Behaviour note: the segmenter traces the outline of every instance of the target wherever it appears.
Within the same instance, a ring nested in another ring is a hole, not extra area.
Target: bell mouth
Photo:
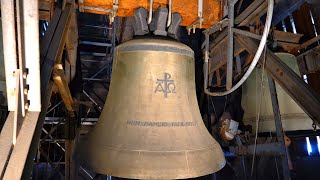
[[[198,177],[210,174],[219,171],[225,166],[226,162],[222,151],[219,144],[215,143],[211,146],[201,149],[193,150],[171,151],[144,151],[124,149],[105,146],[89,146],[84,142],[88,148],[86,152],[82,152],[81,156],[96,173],[105,174],[117,177],[133,179],[184,179]]]

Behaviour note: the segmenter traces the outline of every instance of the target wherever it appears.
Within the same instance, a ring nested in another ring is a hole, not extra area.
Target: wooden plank
[[[18,180],[22,179],[21,178],[22,174],[25,164],[27,158],[28,152],[34,132],[38,120],[39,112],[32,112],[28,111],[25,117],[25,120],[22,125],[21,129],[17,138],[17,141],[13,149],[10,157],[10,161],[8,163],[3,179]]]
[[[43,125],[46,114],[47,108],[50,101],[51,93],[52,93],[53,85],[50,81],[52,69],[54,64],[61,58],[62,54],[65,44],[65,37],[67,33],[67,30],[69,26],[70,18],[71,13],[74,11],[74,5],[67,3],[66,7],[61,16],[55,16],[59,18],[57,27],[55,31],[53,32],[52,39],[48,38],[47,40],[50,42],[43,42],[44,44],[46,43],[50,44],[48,51],[45,56],[41,67],[41,92],[42,102],[41,101],[42,107],[41,112],[39,116],[38,123],[37,123],[31,146],[29,150],[28,157],[26,161],[25,168],[23,174],[23,178],[31,177],[30,176],[32,168],[33,159],[37,150],[38,144],[42,130]]]
[[[285,32],[277,30],[274,29],[273,32],[273,39],[277,41],[289,42],[290,43],[299,43],[300,39],[303,35],[304,34],[298,34],[300,33],[295,34],[290,32]]]
[[[61,62],[62,54],[65,44],[66,37],[68,26],[69,28],[70,17],[74,9],[72,4],[67,4],[65,9],[62,14],[59,20],[56,31],[53,34],[52,40],[48,49],[48,52],[45,58],[44,57],[43,63],[41,67],[41,89],[46,89],[47,86],[51,77],[51,73],[53,68],[53,64]]]
[[[213,48],[210,52],[210,58],[209,62],[210,66],[209,73],[212,73],[225,64],[226,64],[227,60],[226,62],[227,53],[225,50],[228,46],[227,36],[223,40],[218,43],[218,45]],[[246,49],[240,45],[237,41],[237,40],[235,40],[234,45],[234,56],[236,56],[238,55]]]
[[[245,20],[249,15],[253,13],[253,11],[259,7],[264,1],[265,0],[256,0],[254,1],[239,15],[235,18],[235,24],[239,24]]]
[[[29,150],[25,150],[29,153],[28,154],[23,171],[23,174],[21,179],[26,179],[30,178],[31,173],[33,168],[34,158],[36,153],[38,149],[38,145],[40,138],[42,130],[42,129],[46,115],[47,110],[50,102],[53,86],[54,83],[51,80],[48,84],[48,86],[44,89],[41,90],[42,94],[41,103],[42,104],[41,111],[39,115],[35,130],[34,132]]]
[[[268,1],[265,1],[255,9],[254,10],[252,13],[241,22],[240,22],[238,26],[246,26],[251,22],[255,22],[255,20],[256,20],[266,13],[266,12],[268,5]]]
[[[39,10],[43,10],[50,11],[51,9],[51,0],[38,0],[38,2]]]
[[[277,45],[283,49],[284,51],[289,52],[293,52],[293,49],[295,49],[299,47],[300,45],[295,43],[291,43],[278,41],[277,44]]]
[[[0,137],[0,175],[0,179],[4,178],[3,177],[6,166],[7,161],[9,156],[10,156],[11,150],[13,143],[13,126],[14,116],[14,112],[10,112],[6,120],[1,132]]]
[[[54,13],[54,15],[51,22],[50,23],[47,30],[46,30],[45,34],[40,43],[40,65],[42,65],[44,61],[48,51],[54,34],[57,27],[58,23],[59,22],[62,11],[60,8],[57,8]]]
[[[297,53],[298,51],[308,47],[309,46],[316,42],[320,40],[320,35],[319,35],[315,37],[302,44],[298,47],[292,50],[293,53]]]
[[[39,20],[43,20],[50,21],[51,17],[50,11],[48,11],[40,10],[39,13]]]

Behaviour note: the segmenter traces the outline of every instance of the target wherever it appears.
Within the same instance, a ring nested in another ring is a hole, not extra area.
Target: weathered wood
[[[209,62],[210,64],[209,74],[210,73],[212,73],[222,66],[228,62],[226,60],[227,54],[226,50],[225,52],[226,47],[227,49],[228,43],[226,36],[223,40],[218,43],[219,44],[212,49],[211,49]],[[238,55],[245,50],[237,41],[236,39],[234,42],[234,56],[236,56]]]
[[[300,44],[292,43],[278,41],[277,44],[280,48],[281,47],[284,51],[289,52],[295,52],[294,49],[299,48]]]
[[[51,3],[55,1],[53,0],[38,0],[38,2],[39,10],[43,10],[50,11],[51,9]]]
[[[256,9],[255,8],[253,12],[240,23],[239,22],[239,26],[246,26],[250,24],[248,23],[254,22],[258,19],[259,19],[266,13],[268,5],[268,1],[265,1],[261,4]]]
[[[50,11],[46,11],[40,10],[39,13],[39,20],[50,20],[51,19],[51,15]]]
[[[285,180],[289,180],[290,178],[290,173],[288,163],[287,151],[285,143],[284,134],[281,118],[281,115],[278,100],[277,92],[275,82],[269,75],[268,77],[268,81],[271,99],[273,112],[275,121],[275,123],[277,138],[278,142],[283,146],[281,147],[284,154],[285,155],[281,156],[283,173],[283,179]]]
[[[51,74],[54,64],[61,58],[62,54],[65,44],[65,38],[67,30],[69,25],[71,12],[75,11],[74,10],[74,5],[68,3],[63,11],[61,16],[56,16],[54,17],[59,18],[57,27],[54,31],[52,37],[47,39],[48,41],[42,43],[50,43],[48,50],[45,56],[41,68],[41,97],[45,97],[41,101],[42,106],[41,110],[36,127],[34,135],[32,138],[32,143],[29,151],[24,170],[23,175],[24,178],[29,177],[32,169],[33,159],[37,150],[38,145],[43,125],[51,95],[53,87],[53,83],[50,83]]]
[[[43,63],[41,67],[41,89],[46,89],[50,79],[52,70],[54,64],[57,63],[61,62],[63,49],[64,49],[66,36],[70,20],[70,16],[73,11],[73,5],[68,3],[60,18],[57,27],[56,31],[53,33],[53,37],[49,47],[48,52],[43,61]]]
[[[209,49],[211,50],[212,49],[218,44],[226,37],[228,33],[226,29],[225,29],[220,32],[219,33],[212,41],[210,41]]]
[[[42,65],[44,61],[48,51],[54,34],[56,29],[62,12],[60,8],[57,8],[55,11],[53,18],[49,25],[47,30],[46,30],[45,34],[40,43],[40,65]]]
[[[0,175],[0,179],[2,179],[4,174],[4,172],[8,158],[11,152],[11,149],[13,145],[12,143],[13,141],[13,126],[14,116],[14,112],[10,112],[6,120],[1,132],[0,137]]]
[[[317,36],[309,40],[304,43],[293,49],[292,50],[293,53],[297,53],[298,51],[308,47],[309,46],[316,42],[320,40],[320,35]]]
[[[235,24],[239,24],[245,20],[248,16],[254,12],[254,10],[258,8],[264,1],[265,0],[256,0],[254,1],[250,4],[248,8],[247,8],[239,15],[235,18]]]
[[[315,121],[320,126],[320,113],[319,109],[320,105],[320,97],[309,85],[305,83],[303,79],[299,76],[290,68],[275,55],[268,49],[266,55],[265,67],[266,71],[288,94],[306,113],[309,117]],[[245,36],[237,35],[236,38],[249,53],[255,54],[258,48],[258,42],[255,41]]]
[[[297,33],[305,34],[303,35],[305,36],[301,37],[301,42],[303,43],[316,36],[315,34],[313,25],[311,20],[309,4],[308,3],[304,3],[298,10],[293,12],[292,15],[292,16],[294,20],[295,26]]]
[[[34,134],[38,119],[39,113],[40,112],[32,112],[28,111],[25,117],[25,120],[22,125],[21,129],[17,138],[17,141],[13,149],[10,157],[10,161],[8,163],[3,179],[8,179],[17,180],[21,179],[22,173],[27,159],[28,151],[30,147],[31,143],[31,140]]]
[[[70,67],[68,70],[66,67],[65,71],[65,74],[67,74],[66,78],[68,83],[75,77],[76,73],[77,54],[78,44],[78,26],[76,12],[74,11],[71,16],[70,26],[68,30],[68,33],[66,39],[66,48],[68,56],[67,60],[70,65]]]
[[[76,179],[76,163],[74,158],[73,157],[75,143],[75,139],[77,132],[80,129],[76,129],[77,125],[77,121],[76,118],[69,115],[68,115],[66,120],[65,129],[65,179],[72,180]]]
[[[299,43],[300,39],[303,35],[304,34],[298,34],[300,33],[294,34],[296,33],[286,32],[277,30],[273,30],[273,39],[277,41],[289,42],[290,43]]]
[[[47,109],[49,105],[51,97],[53,87],[53,83],[54,82],[50,81],[45,89],[40,92],[42,92],[41,105],[42,103],[41,111],[39,115],[38,119],[32,140],[29,150],[30,151],[26,150],[28,153],[28,154],[23,171],[23,174],[21,179],[26,179],[30,177],[33,165],[35,155],[37,151],[42,129],[46,115]]]

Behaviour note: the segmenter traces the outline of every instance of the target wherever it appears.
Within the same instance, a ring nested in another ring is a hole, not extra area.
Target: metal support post
[[[283,173],[283,179],[285,180],[289,180],[290,178],[290,173],[288,163],[287,154],[287,150],[285,145],[284,134],[282,124],[280,111],[279,107],[278,100],[275,83],[273,79],[269,76],[268,77],[269,87],[272,105],[274,115],[275,123],[277,138],[278,142],[282,144],[281,148],[284,153],[281,157]]]
[[[228,12],[229,24],[227,28],[228,30],[228,40],[227,59],[227,65],[226,84],[226,89],[229,90],[232,88],[233,74],[233,59],[234,55],[233,51],[234,47],[234,38],[233,34],[234,20],[234,7],[233,0],[228,0]]]

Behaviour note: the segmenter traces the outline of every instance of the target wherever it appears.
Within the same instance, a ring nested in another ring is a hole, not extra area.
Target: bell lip
[[[152,168],[146,168],[151,167],[154,161],[152,160],[152,162],[144,168],[143,172],[141,172],[141,167],[128,168],[120,166],[116,167],[112,169],[105,166],[107,164],[113,164],[113,162],[118,160],[111,151],[102,147],[93,146],[89,146],[91,152],[87,152],[81,159],[85,161],[92,169],[94,171],[97,173],[104,174],[117,177],[133,179],[183,179],[199,177],[214,173],[222,169],[226,165],[226,160],[222,150],[218,143],[214,143],[214,144],[206,148],[202,148],[201,150],[183,150],[178,152],[185,153],[186,151],[190,151],[200,158],[203,153],[210,153],[211,155],[201,165],[203,166],[201,168],[195,167],[194,170],[189,171],[189,166],[188,162],[185,164],[188,164],[188,168],[184,169],[179,166],[175,169],[171,170],[167,173],[159,168],[158,169]],[[122,153],[127,154],[136,153],[137,151],[133,150],[129,150],[125,149]],[[93,156],[97,157],[101,153],[108,156],[108,157],[102,155],[101,158],[94,160]],[[126,163],[121,162],[124,164],[129,164],[133,162],[130,158]],[[189,159],[184,156],[178,157],[176,159]],[[105,159],[105,164],[100,163],[101,159]],[[158,153],[158,151],[153,151],[154,153]],[[208,164],[208,161],[213,163]],[[174,173],[178,171],[180,173]],[[161,169],[165,169],[166,165],[165,167]],[[196,152],[201,151],[203,152]],[[155,156],[156,155],[150,155]]]

